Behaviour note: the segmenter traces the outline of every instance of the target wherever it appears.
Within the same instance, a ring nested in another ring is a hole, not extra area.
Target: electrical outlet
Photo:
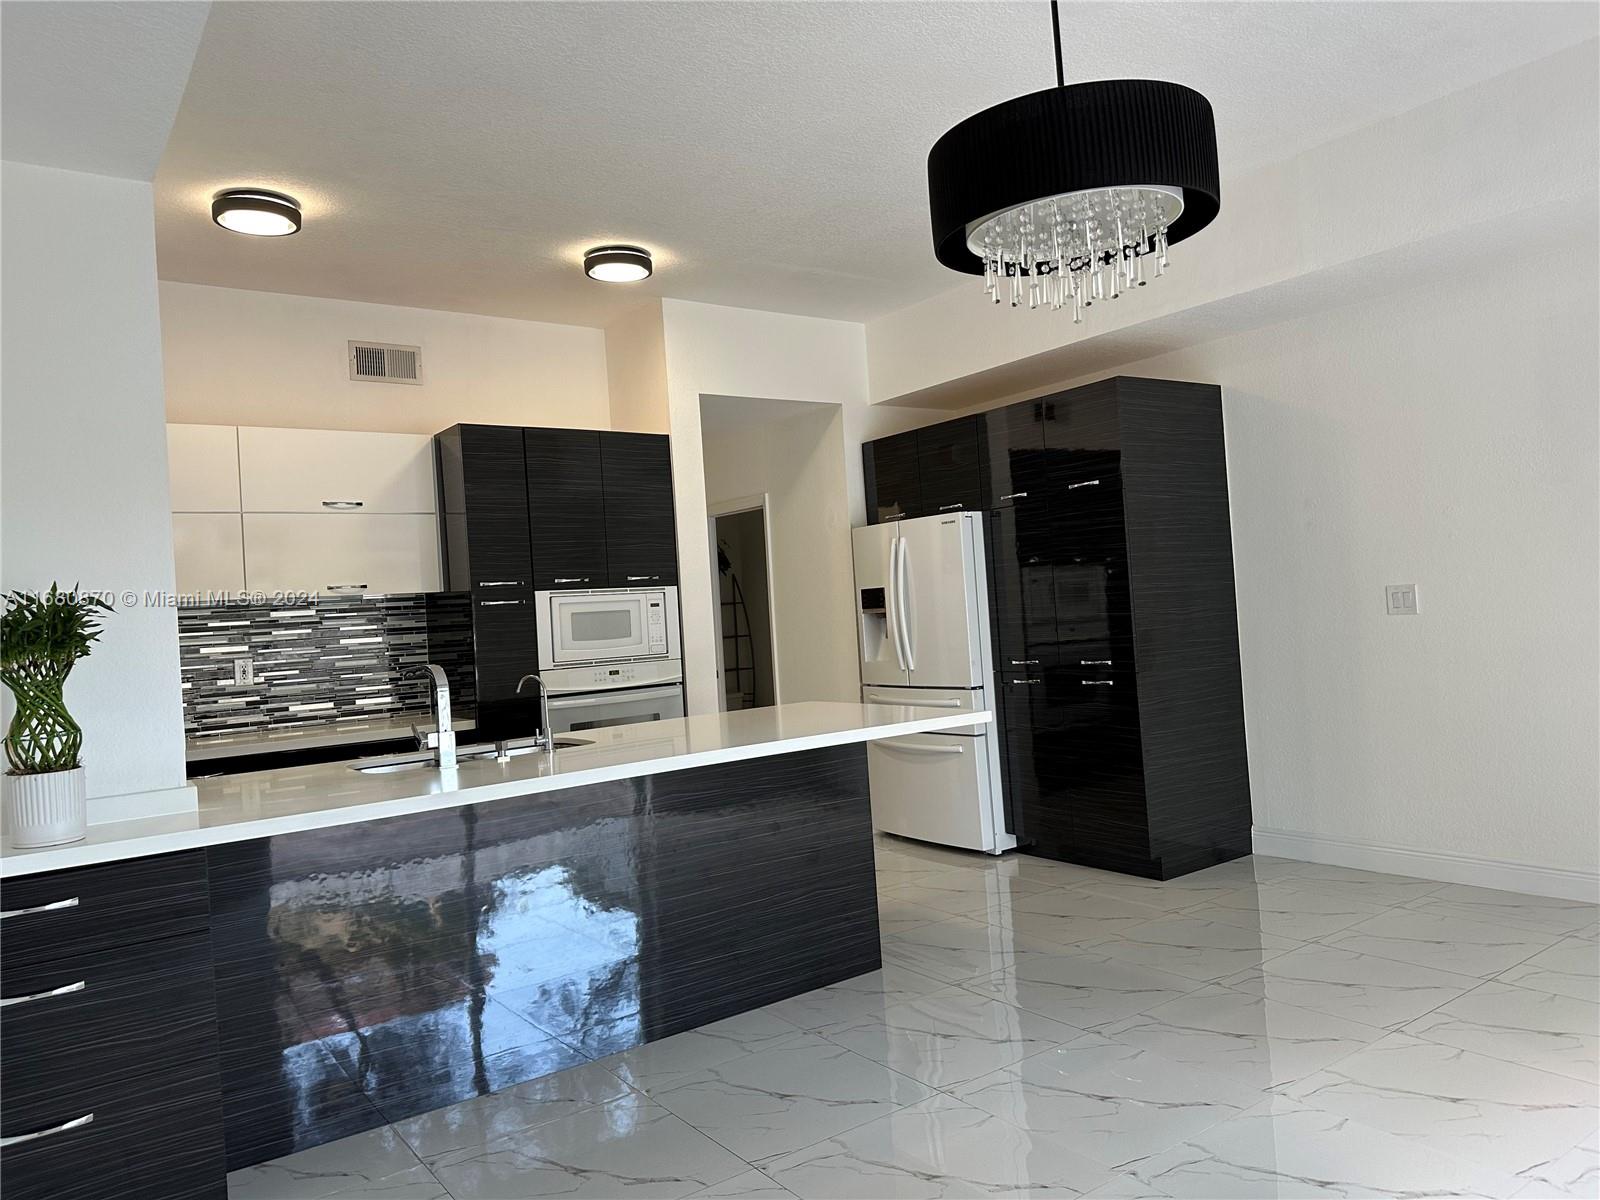
[[[1413,583],[1386,585],[1386,610],[1388,615],[1419,615],[1420,609],[1417,586]]]
[[[247,658],[233,659],[234,676],[233,681],[235,685],[252,685],[255,681],[253,660]]]

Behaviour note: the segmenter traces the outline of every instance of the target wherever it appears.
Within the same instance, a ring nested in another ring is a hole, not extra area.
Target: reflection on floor
[[[1600,1193],[1600,994],[1596,906],[1283,860],[1250,858],[1162,884],[1020,856],[996,860],[886,839],[878,847],[884,970],[661,1041],[233,1174],[232,1200],[510,1200],[515,1197],[959,1197],[964,1196],[1233,1197],[1410,1196],[1593,1197]]]

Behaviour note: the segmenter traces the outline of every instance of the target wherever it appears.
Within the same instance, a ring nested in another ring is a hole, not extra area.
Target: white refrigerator
[[[995,705],[982,515],[962,512],[885,522],[852,531],[863,702],[992,712]],[[998,854],[1017,845],[1006,825],[997,733],[991,723],[869,743],[867,754],[874,823],[880,830],[913,839]]]

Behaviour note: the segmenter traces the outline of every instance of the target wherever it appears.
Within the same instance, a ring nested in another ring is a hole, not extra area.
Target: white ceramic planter
[[[4,778],[4,805],[5,827],[11,845],[16,848],[36,848],[73,842],[86,837],[87,817],[85,773],[81,766],[72,770],[22,775],[6,774]]]

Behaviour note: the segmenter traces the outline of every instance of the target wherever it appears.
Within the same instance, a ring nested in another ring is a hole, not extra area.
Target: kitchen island
[[[865,742],[987,721],[988,714],[815,702],[588,731],[590,746],[370,774],[336,763],[201,780],[198,813],[97,827],[83,844],[3,855],[4,994],[49,996],[7,1011],[4,1057],[5,1137],[62,1130],[8,1149],[2,1168],[7,1197],[220,1195],[221,1173],[544,1075],[869,971],[880,965]]]

